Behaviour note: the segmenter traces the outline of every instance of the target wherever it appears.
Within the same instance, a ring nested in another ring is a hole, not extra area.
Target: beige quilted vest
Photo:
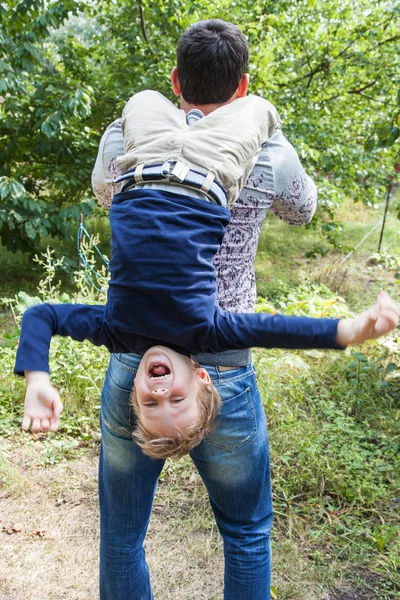
[[[122,117],[122,128],[124,135],[124,155],[118,159],[118,164],[123,172],[141,163],[150,164],[162,163],[168,160],[183,161],[188,167],[206,174],[210,171],[227,191],[229,207],[234,203],[253,168],[262,145],[280,126],[279,116],[274,106],[266,100],[256,96],[248,96],[234,101],[215,110],[189,127],[186,122],[185,112],[176,107],[166,98],[158,92],[147,90],[134,95],[125,106]]]

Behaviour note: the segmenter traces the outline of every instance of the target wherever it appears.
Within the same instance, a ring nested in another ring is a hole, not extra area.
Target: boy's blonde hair
[[[158,437],[147,430],[143,425],[141,421],[140,408],[137,400],[135,387],[133,387],[131,394],[131,400],[137,420],[136,426],[133,432],[133,439],[141,448],[144,453],[152,458],[159,459],[173,458],[178,459],[185,455],[193,448],[199,444],[206,435],[212,432],[215,428],[215,419],[219,411],[221,403],[219,392],[212,383],[207,384],[200,381],[197,398],[199,413],[199,420],[184,431],[177,430],[176,436],[172,437]],[[200,365],[194,363],[195,368]]]

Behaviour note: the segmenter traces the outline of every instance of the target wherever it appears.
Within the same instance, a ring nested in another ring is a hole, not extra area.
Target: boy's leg
[[[134,421],[134,414],[129,402],[129,398],[140,357],[130,354],[128,355],[112,355],[102,392],[101,429],[102,436],[99,471],[100,533],[100,600],[151,600],[152,596],[149,576],[143,544],[148,525],[158,477],[165,462],[146,457],[132,439],[132,432]]]
[[[192,451],[191,455],[207,488],[216,520],[224,541],[225,571],[224,600],[269,600],[271,563],[270,534],[273,519],[269,464],[269,450],[265,415],[252,366],[219,373],[215,367],[206,367],[219,391],[223,402],[217,429]]]

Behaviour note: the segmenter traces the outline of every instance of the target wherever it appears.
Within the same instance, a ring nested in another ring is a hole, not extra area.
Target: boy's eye
[[[175,398],[171,399],[171,402],[174,403],[178,403],[182,402],[185,398],[183,397],[181,398]]]

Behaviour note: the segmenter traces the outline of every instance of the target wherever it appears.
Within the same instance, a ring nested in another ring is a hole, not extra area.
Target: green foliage
[[[290,315],[295,315],[317,317],[347,317],[352,315],[344,299],[336,295],[324,284],[316,284],[306,283],[302,284],[295,289],[281,281],[279,287],[279,292],[275,292],[275,299],[273,305],[268,299],[258,297],[255,310],[257,312],[266,312],[273,314],[278,312]]]
[[[84,3],[71,0],[47,3],[42,0],[8,1],[0,3],[0,94],[0,235],[3,243],[11,250],[35,248],[40,239],[49,235],[72,239],[73,221],[78,219],[80,212],[90,214],[94,205],[87,194],[90,170],[97,143],[97,133],[84,124],[91,112],[93,90],[84,78],[88,73],[79,72],[74,62],[68,61],[66,55],[70,55],[70,45],[54,44],[51,39],[55,30],[60,30],[66,20],[83,8],[87,8]]]
[[[400,129],[398,125],[400,125],[400,87],[397,91],[397,106],[385,120],[380,120],[368,140],[365,142],[364,147],[365,151],[369,152],[376,148],[388,148],[394,145],[394,144],[400,135]],[[399,157],[399,153],[397,153],[397,158]]]
[[[44,454],[43,464],[54,464],[76,447],[75,443],[55,441],[59,439],[78,439],[79,443],[84,445],[99,438],[97,433],[100,395],[109,355],[105,349],[96,347],[88,342],[80,343],[57,336],[52,341],[50,356],[52,382],[59,389],[64,405],[64,409],[59,435],[52,436]],[[89,284],[84,271],[76,273],[76,290],[73,296],[61,291],[61,283],[56,278],[60,261],[54,259],[54,252],[48,250],[40,257],[36,256],[35,260],[44,271],[44,278],[39,282],[36,296],[31,296],[24,292],[20,292],[13,298],[2,298],[2,303],[12,311],[16,328],[7,335],[3,335],[5,340],[0,349],[0,435],[7,437],[19,431],[22,418],[25,384],[23,378],[16,377],[10,378],[8,374],[12,372],[15,358],[15,349],[19,334],[19,326],[22,314],[30,306],[44,301],[51,302],[105,303],[105,292],[98,294]],[[93,252],[92,248],[85,248],[91,264]]]
[[[398,134],[398,87],[399,55],[397,51],[399,6],[388,0],[372,4],[366,0],[355,3],[350,0],[310,0],[267,2],[239,0],[233,4],[227,0],[206,2],[199,0],[188,4],[182,0],[141,0],[137,2],[103,0],[95,4],[71,0],[45,2],[41,0],[3,0],[0,5],[0,237],[9,248],[37,248],[40,241],[48,235],[70,239],[80,211],[90,214],[90,176],[100,135],[106,125],[120,115],[122,107],[131,94],[144,88],[156,88],[173,99],[168,75],[175,61],[175,47],[181,33],[189,24],[203,18],[220,17],[237,23],[247,34],[252,48],[251,73],[251,91],[267,97],[277,105],[283,119],[285,133],[297,148],[303,162],[319,186],[321,227],[330,243],[337,245],[341,226],[334,218],[335,210],[347,194],[366,203],[375,203],[398,161],[394,142]]]

